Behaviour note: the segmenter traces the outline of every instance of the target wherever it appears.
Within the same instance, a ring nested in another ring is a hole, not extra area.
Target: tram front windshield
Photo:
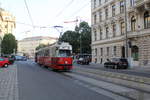
[[[71,55],[71,51],[69,50],[59,50],[58,58],[59,57],[70,57]]]

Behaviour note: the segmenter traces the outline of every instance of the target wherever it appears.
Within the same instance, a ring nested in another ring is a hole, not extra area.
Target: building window
[[[97,56],[97,48],[95,48],[95,56]]]
[[[103,56],[103,48],[100,48],[101,56]]]
[[[109,28],[107,26],[106,28],[106,39],[108,39],[109,32]]]
[[[101,65],[103,62],[103,58],[101,58],[100,61]]]
[[[125,11],[125,7],[124,3],[125,5],[124,1],[121,1],[120,4],[120,13],[123,13]]]
[[[94,30],[94,36],[95,42],[97,39],[97,32],[98,31]]]
[[[108,19],[108,8],[106,8],[105,11],[105,19]]]
[[[5,28],[7,28],[7,25],[5,25]]]
[[[123,22],[121,22],[121,35],[124,35],[125,33],[125,23]]]
[[[102,13],[103,12],[99,11],[99,21],[102,21]]]
[[[109,47],[105,48],[107,49],[107,56],[109,56]]]
[[[136,29],[136,20],[134,16],[131,18],[131,31],[135,31]]]
[[[115,45],[113,50],[114,52],[114,56],[116,56],[116,51],[117,49]]]
[[[94,18],[94,24],[96,24],[97,20],[97,15],[95,13]]]
[[[133,6],[134,6],[135,1],[134,0],[130,0],[130,5]]]
[[[103,36],[102,28],[100,28],[100,40],[102,40],[102,34]]]
[[[117,36],[116,35],[116,24],[113,24],[112,28],[113,30],[113,37]]]
[[[112,16],[114,17],[116,14],[116,6],[114,4],[112,7]]]
[[[145,12],[144,15],[144,27],[145,29],[150,28],[150,16],[149,12]]]
[[[99,5],[101,5],[101,0],[99,0]]]
[[[96,8],[96,0],[94,0],[94,8]]]

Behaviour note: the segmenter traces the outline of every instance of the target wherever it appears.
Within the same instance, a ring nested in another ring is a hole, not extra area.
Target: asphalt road
[[[112,100],[112,99],[103,95],[96,93],[98,92],[91,91],[91,90],[76,83],[74,79],[70,77],[68,77],[62,73],[60,72],[54,72],[45,68],[41,67],[33,62],[31,61],[18,61],[16,63],[18,70],[18,78],[19,96],[19,100]]]

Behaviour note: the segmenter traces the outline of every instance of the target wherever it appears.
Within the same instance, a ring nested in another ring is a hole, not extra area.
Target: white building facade
[[[16,18],[9,12],[1,8],[0,9],[0,37],[3,38],[5,34],[11,33],[14,34],[14,30],[16,27]]]
[[[57,41],[58,39],[57,38],[42,36],[36,36],[38,37],[33,37],[25,38],[22,40],[18,41],[18,54],[25,54],[25,55],[30,57],[28,58],[34,58],[36,50],[36,46],[37,47],[41,44],[45,44],[46,45],[51,44]]]
[[[103,63],[108,59],[115,57],[127,57],[129,58],[131,62],[130,63],[134,66],[145,66],[150,65],[150,0],[99,0],[91,0],[92,9],[91,7],[92,15],[92,61],[96,63]],[[126,56],[126,50],[128,55]],[[128,48],[127,50],[125,49]]]
[[[1,46],[1,42],[4,36],[4,35],[9,33],[14,34],[14,30],[16,27],[16,18],[9,12],[1,8],[0,9],[0,48]],[[1,47],[0,49],[0,56],[1,54]]]

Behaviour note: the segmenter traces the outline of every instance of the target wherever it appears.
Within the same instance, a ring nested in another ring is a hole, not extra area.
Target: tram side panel
[[[72,57],[68,56],[64,57],[58,56],[59,52],[59,46],[57,45],[58,46],[53,46],[44,48],[38,51],[37,54],[37,58],[36,56],[37,60],[37,64],[38,63],[45,66],[49,67],[53,69],[62,70],[71,70],[73,68],[72,65],[72,61],[73,61]],[[71,53],[71,50],[70,51]]]

